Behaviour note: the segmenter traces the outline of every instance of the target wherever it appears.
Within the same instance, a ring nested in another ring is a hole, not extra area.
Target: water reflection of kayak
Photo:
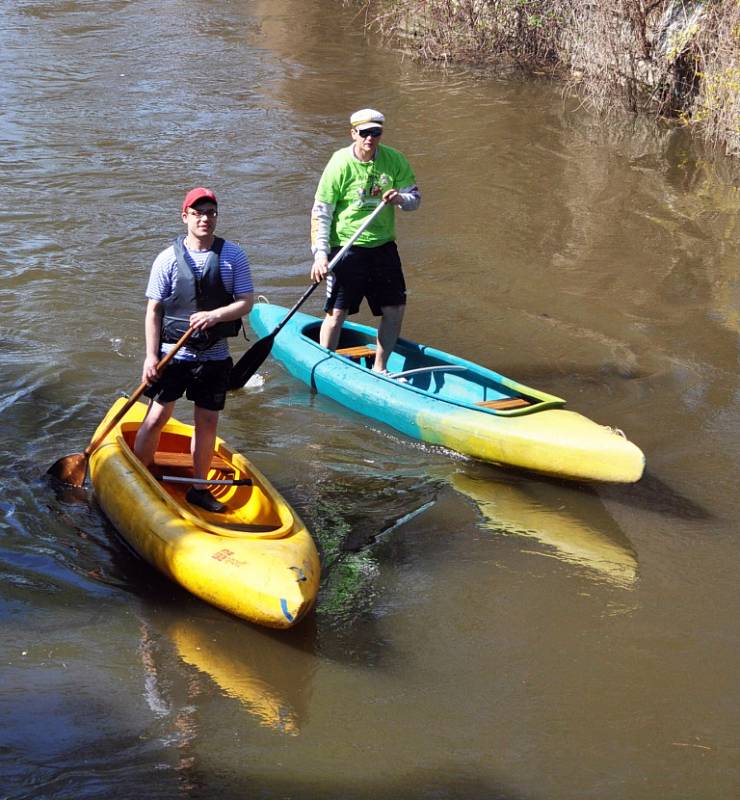
[[[451,482],[454,488],[474,501],[485,519],[485,526],[493,531],[533,538],[548,546],[550,554],[566,562],[586,568],[591,575],[625,588],[631,587],[637,579],[638,563],[634,550],[620,529],[600,504],[589,509],[589,520],[563,506],[561,489],[539,484],[525,487],[472,477],[463,473],[454,473]]]
[[[295,663],[295,650],[266,636],[246,637],[242,627],[233,636],[205,621],[181,619],[169,626],[168,633],[180,658],[186,663],[208,676],[228,696],[236,699],[263,725],[285,734],[296,735],[300,732],[301,708],[306,699],[307,689],[304,684],[310,675],[310,670],[304,670]],[[286,674],[285,662],[292,664],[290,673]]]

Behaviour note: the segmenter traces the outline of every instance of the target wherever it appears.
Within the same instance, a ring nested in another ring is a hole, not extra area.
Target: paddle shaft
[[[372,213],[368,215],[346,243],[341,248],[330,261],[327,268],[327,275],[331,273],[347,252],[353,245],[360,236],[380,213],[387,204],[387,201],[382,200]],[[321,280],[312,284],[304,293],[294,306],[292,307],[284,318],[277,326],[271,335],[273,339],[298,310],[319,285]]]
[[[204,485],[240,486],[249,486],[253,485],[253,480],[248,478],[240,479],[206,479],[177,476],[163,475],[157,479],[160,481]]]
[[[235,389],[243,387],[249,379],[254,374],[270,353],[274,339],[277,335],[313,292],[321,281],[311,284],[301,297],[271,333],[260,339],[248,350],[242,356],[232,369],[229,389]],[[345,245],[339,250],[329,263],[327,274],[333,270],[349,249],[388,203],[383,199],[373,212],[367,216]]]
[[[138,400],[150,384],[146,381],[141,383],[137,389],[133,392],[128,400],[117,413],[109,422],[99,436],[88,445],[83,452],[84,458],[89,458],[93,451],[98,447],[100,443]],[[174,357],[177,352],[184,346],[194,332],[194,328],[190,327],[177,342],[173,347],[158,363],[156,367],[158,372],[165,368]]]

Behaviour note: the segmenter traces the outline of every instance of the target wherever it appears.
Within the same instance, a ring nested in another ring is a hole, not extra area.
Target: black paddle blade
[[[273,333],[259,340],[247,351],[242,356],[234,365],[231,371],[229,385],[230,390],[242,388],[247,382],[257,371],[269,354],[272,348],[275,336],[275,331]]]

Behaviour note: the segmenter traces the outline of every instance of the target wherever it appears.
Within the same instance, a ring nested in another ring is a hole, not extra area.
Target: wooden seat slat
[[[157,452],[155,455],[153,465],[161,467],[173,467],[192,468],[192,455],[188,453],[164,452]],[[218,469],[229,472],[234,472],[234,467],[220,455],[214,454],[211,464],[212,469]]]
[[[506,410],[525,407],[532,404],[524,398],[507,398],[505,399],[478,402],[475,405],[496,410]]]
[[[360,345],[361,346],[346,347],[335,350],[338,355],[343,355],[352,358],[372,357],[376,355],[376,351],[368,346]]]

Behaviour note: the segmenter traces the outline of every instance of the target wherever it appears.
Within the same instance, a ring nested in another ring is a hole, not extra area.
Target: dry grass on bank
[[[603,112],[622,106],[635,113],[649,113],[695,127],[708,142],[740,157],[740,0],[344,0],[360,8],[368,27],[399,43],[422,61],[445,64],[466,63],[484,67],[544,71],[565,77],[589,104]]]

